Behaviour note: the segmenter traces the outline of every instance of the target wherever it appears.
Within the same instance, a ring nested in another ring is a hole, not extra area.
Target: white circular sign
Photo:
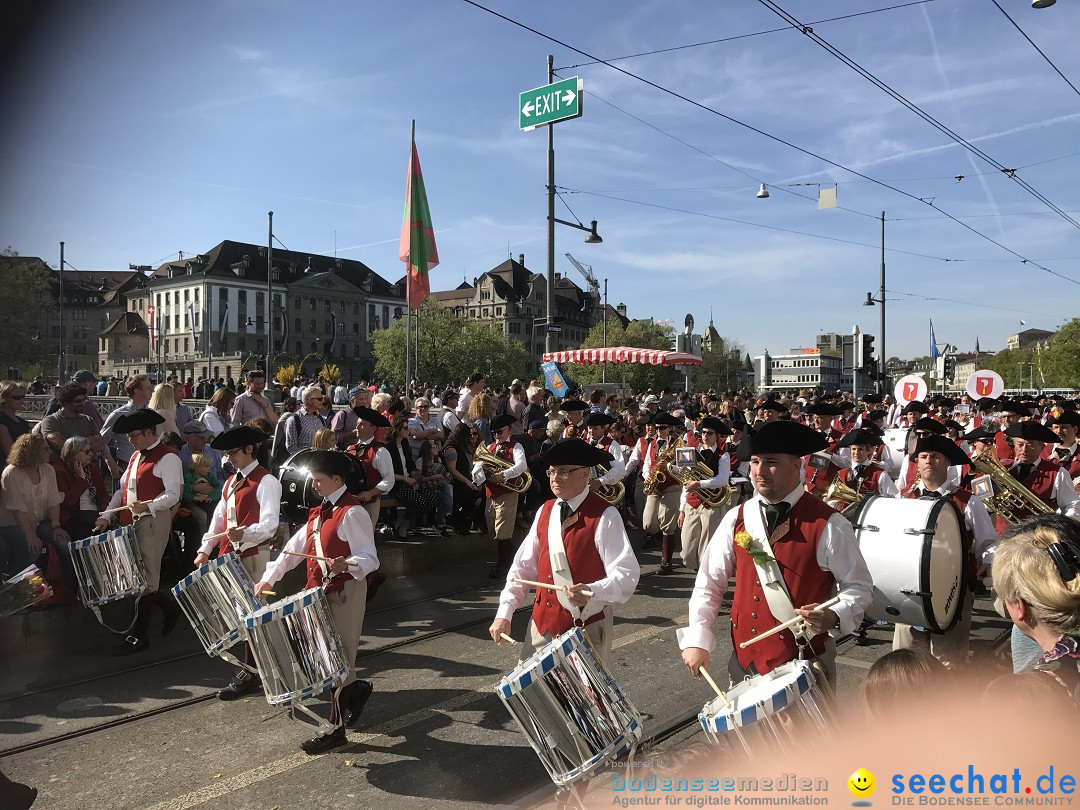
[[[895,397],[898,403],[905,405],[913,401],[921,400],[925,397],[928,390],[926,380],[920,376],[915,374],[911,374],[903,377],[898,380],[895,387],[894,392]]]
[[[1004,394],[1005,386],[1003,378],[995,371],[983,369],[974,372],[968,379],[966,385],[966,390],[969,395],[976,400],[984,397],[997,398]]]

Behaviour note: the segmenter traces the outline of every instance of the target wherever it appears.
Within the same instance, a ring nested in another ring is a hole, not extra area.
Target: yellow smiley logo
[[[870,796],[875,792],[876,786],[876,781],[874,775],[863,767],[851,774],[848,780],[848,786],[851,794],[857,798],[865,798]]]

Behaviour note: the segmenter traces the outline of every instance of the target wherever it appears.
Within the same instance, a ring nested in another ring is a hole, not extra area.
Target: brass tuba
[[[863,496],[856,490],[844,482],[837,476],[830,484],[822,499],[827,503],[831,501],[839,501],[848,505],[854,504],[861,500]]]
[[[669,466],[670,475],[684,485],[690,481],[697,481],[704,480],[714,477],[715,473],[703,462],[699,459],[692,468],[682,468],[675,466]],[[732,493],[732,489],[729,485],[716,488],[708,489],[699,487],[695,491],[700,499],[710,507],[715,508],[724,504]]]
[[[618,505],[622,500],[625,494],[625,485],[620,481],[613,485],[607,485],[601,484],[595,492],[605,501],[612,505]],[[609,472],[609,468],[602,465],[598,465],[594,468],[597,479],[601,478]]]
[[[494,454],[484,444],[480,444],[474,454],[474,461],[480,462],[483,466],[485,475],[489,477],[495,473],[504,471],[512,467],[513,463]],[[532,481],[532,475],[526,470],[523,474],[511,480],[495,484],[520,494],[525,492],[530,488]]]
[[[1026,511],[1036,515],[1051,513],[1055,511],[1010,474],[997,457],[994,448],[990,447],[979,455],[972,457],[972,467],[975,472],[989,476],[994,483],[994,494],[983,498],[983,502],[989,509],[1011,525],[1015,525],[1022,520]]]

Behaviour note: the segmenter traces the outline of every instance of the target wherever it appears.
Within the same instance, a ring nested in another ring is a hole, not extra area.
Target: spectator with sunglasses
[[[6,458],[10,451],[15,440],[31,431],[31,424],[18,415],[23,407],[26,394],[26,388],[23,384],[12,381],[2,381],[0,385],[0,457]]]
[[[1080,525],[1071,518],[1055,514],[1045,514],[1026,520],[1008,531],[998,546],[993,565],[994,586],[1014,627],[1014,654],[1024,646],[1015,637],[1019,634],[1038,645],[1041,655],[1036,660],[1034,669],[1045,672],[1070,693],[1075,702],[1080,703]]]
[[[301,392],[302,407],[297,410],[286,426],[285,430],[287,454],[291,456],[300,451],[312,447],[317,430],[327,427],[322,411],[325,396],[321,388],[316,385],[309,385]]]
[[[93,452],[100,452],[105,446],[96,426],[90,418],[82,412],[87,396],[82,383],[70,383],[61,388],[58,395],[60,409],[42,419],[36,430],[49,444],[53,454],[53,460],[58,460],[65,441],[76,436],[91,439],[90,448]]]

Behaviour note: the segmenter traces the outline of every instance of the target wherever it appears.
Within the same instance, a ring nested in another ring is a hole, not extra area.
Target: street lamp
[[[869,291],[863,305],[868,306],[880,305],[880,318],[878,342],[877,346],[878,354],[878,382],[877,393],[883,393],[887,379],[886,375],[885,328],[886,283],[885,276],[885,214],[883,210],[880,217],[881,229],[880,285],[878,298],[874,298]]]

